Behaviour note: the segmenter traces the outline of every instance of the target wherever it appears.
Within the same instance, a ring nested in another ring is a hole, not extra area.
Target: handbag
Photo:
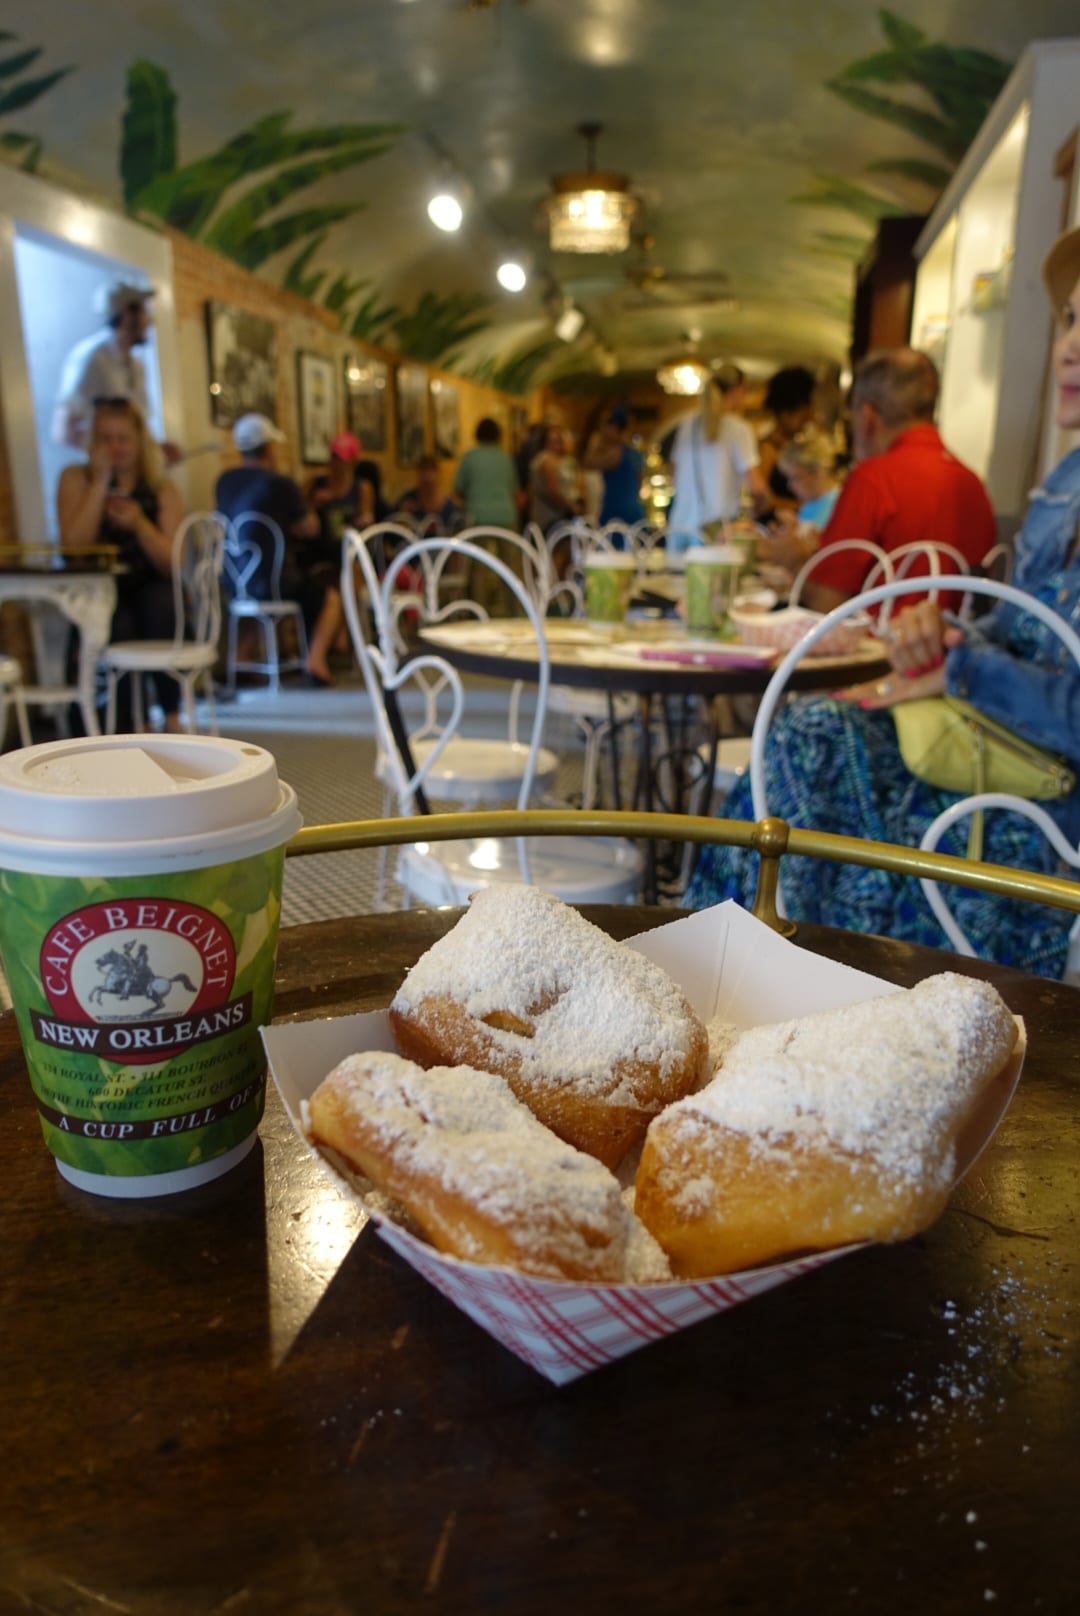
[[[1050,800],[1068,796],[1076,786],[1075,774],[1059,757],[1029,742],[961,700],[947,695],[902,702],[892,709],[900,751],[909,772],[931,784],[962,796],[994,791],[1034,800]],[[982,846],[982,814],[973,815],[968,847],[968,858],[980,859]]]

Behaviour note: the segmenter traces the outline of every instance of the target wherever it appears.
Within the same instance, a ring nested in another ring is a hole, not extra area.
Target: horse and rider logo
[[[152,1002],[152,1013],[164,1009],[166,998],[177,983],[194,995],[198,989],[183,970],[170,976],[156,974],[149,961],[149,953],[147,943],[131,939],[119,949],[109,949],[95,961],[98,971],[103,973],[103,980],[90,990],[88,997],[90,1003],[102,1006],[105,995],[115,996],[120,1002],[144,997]]]
[[[211,910],[179,900],[139,895],[92,903],[67,914],[50,928],[42,946],[40,960],[41,982],[51,1015],[68,1025],[105,1022],[114,1025],[183,1021],[231,1003],[237,967],[236,943],[227,924]]]

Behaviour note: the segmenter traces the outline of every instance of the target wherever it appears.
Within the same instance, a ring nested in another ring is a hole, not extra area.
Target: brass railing
[[[675,814],[595,810],[541,809],[524,811],[506,810],[353,821],[305,827],[286,845],[290,856],[406,844],[486,837],[606,835],[749,847],[761,857],[753,913],[773,928],[790,936],[795,927],[777,914],[776,901],[780,859],[788,853],[877,868],[913,877],[924,877],[1080,913],[1080,883],[950,855],[793,827],[777,817],[754,822]]]

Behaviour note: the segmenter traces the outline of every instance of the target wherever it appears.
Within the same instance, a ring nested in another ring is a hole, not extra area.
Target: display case
[[[911,341],[934,356],[943,378],[938,422],[947,446],[984,479],[999,517],[1018,517],[1053,445],[1044,423],[1052,323],[1039,270],[1046,250],[1070,218],[1071,200],[1055,160],[1075,128],[1080,107],[1080,39],[1036,42],[1025,51],[915,244],[917,271]]]

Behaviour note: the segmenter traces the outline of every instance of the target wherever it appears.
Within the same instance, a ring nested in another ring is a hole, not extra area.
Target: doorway
[[[83,458],[80,451],[53,440],[53,418],[67,356],[81,341],[106,329],[100,298],[103,290],[117,280],[146,285],[144,273],[133,265],[85,249],[16,221],[14,244],[14,263],[48,539],[58,542],[55,493],[62,468]],[[153,325],[139,354],[146,372],[152,436],[163,437],[160,376]]]

